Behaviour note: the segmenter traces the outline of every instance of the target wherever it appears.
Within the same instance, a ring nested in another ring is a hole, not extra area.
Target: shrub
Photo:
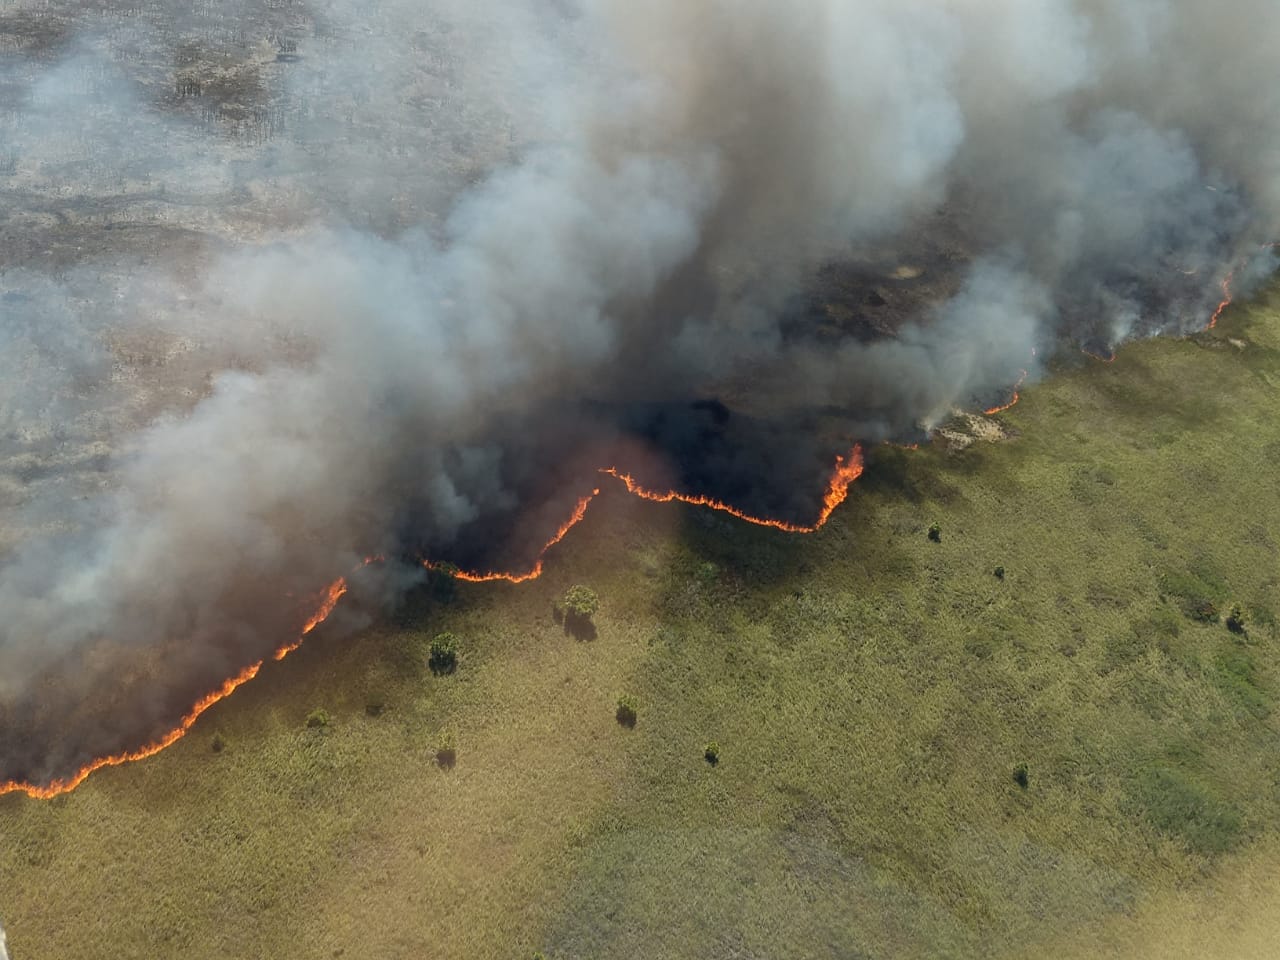
[[[1228,630],[1235,634],[1242,635],[1247,634],[1245,617],[1239,605],[1233,607],[1225,622]]]
[[[995,577],[1000,580],[1005,580],[1005,568],[1002,566],[997,566],[993,572]]]
[[[599,605],[598,595],[588,587],[574,584],[565,594],[563,598],[554,605],[554,613],[557,621],[562,622],[565,632],[570,634],[581,640],[593,640],[596,635],[596,628],[591,618],[597,610]]]
[[[704,758],[707,763],[713,766],[717,765],[720,759],[720,749],[719,744],[715,741],[710,741],[704,748]]]
[[[1185,605],[1185,611],[1190,618],[1203,623],[1217,623],[1220,619],[1217,605],[1210,599],[1199,597],[1188,599]]]
[[[430,645],[430,653],[428,661],[429,668],[435,675],[450,674],[456,670],[458,642],[456,636],[450,632],[444,632],[433,638]]]
[[[637,704],[635,699],[627,694],[617,700],[616,720],[619,724],[629,729],[635,727],[637,720]]]
[[[216,754],[221,752],[227,747],[227,741],[219,731],[213,735],[211,742],[211,748]]]
[[[1029,773],[1026,764],[1020,764],[1014,769],[1013,776],[1013,780],[1022,790],[1027,790],[1029,786]]]
[[[321,729],[329,725],[331,718],[328,712],[323,708],[316,708],[307,715],[306,722],[307,728]]]
[[[941,530],[940,525],[936,522],[930,524],[928,531],[928,540],[935,542],[941,542]]]
[[[385,711],[385,698],[380,692],[374,692],[368,694],[366,698],[365,709],[367,715],[371,717],[378,717]]]
[[[562,601],[562,606],[567,616],[588,620],[598,611],[599,599],[595,591],[583,585],[574,585],[569,588]]]
[[[446,770],[452,769],[456,762],[456,756],[457,750],[456,739],[452,732],[446,731],[441,734],[435,754],[435,759],[438,766]]]

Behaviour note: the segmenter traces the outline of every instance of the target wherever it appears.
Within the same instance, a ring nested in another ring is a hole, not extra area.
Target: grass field
[[[1254,957],[1275,941],[1280,853],[1280,729],[1277,712],[1280,593],[1280,292],[1229,312],[1218,330],[1189,340],[1134,343],[1111,364],[1072,359],[1001,417],[1013,439],[962,450],[876,448],[848,503],[818,535],[797,538],[692,508],[644,503],[612,490],[551,557],[545,577],[524,587],[457,584],[456,594],[421,592],[398,617],[346,639],[324,627],[297,653],[209,712],[187,738],[153,760],[96,774],[74,794],[49,802],[0,797],[0,911],[20,960],[187,957],[624,958],[1215,956],[1196,942]],[[552,600],[577,581],[601,594],[595,641],[574,640],[552,619]],[[457,672],[435,677],[423,663],[430,636],[445,629],[462,639]],[[618,697],[634,696],[639,721],[629,730],[614,718]],[[434,755],[446,733],[457,741],[457,764],[445,770]],[[1224,622],[1238,604],[1247,632],[1233,633]],[[314,708],[329,712],[327,726],[306,726]],[[708,741],[720,744],[719,764],[703,759]]]

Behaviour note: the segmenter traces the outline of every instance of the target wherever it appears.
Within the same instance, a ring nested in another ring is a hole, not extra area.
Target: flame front
[[[1246,258],[1230,270],[1223,279],[1221,283],[1223,298],[1211,317],[1206,329],[1210,330],[1214,329],[1224,313],[1234,300],[1233,286],[1235,277],[1239,270],[1248,264],[1251,258]],[[1264,251],[1280,249],[1280,242],[1268,242],[1260,246],[1260,251]]]
[[[435,571],[449,569],[452,576],[459,580],[474,583],[505,581],[514,584],[524,583],[538,578],[542,574],[545,555],[553,547],[562,541],[569,531],[585,517],[589,505],[600,492],[598,488],[593,490],[591,495],[580,498],[570,517],[560,525],[556,532],[542,547],[533,565],[528,571],[521,573],[500,572],[496,571],[472,572],[453,569],[452,566],[430,561],[423,561],[424,568]]]
[[[823,526],[837,507],[847,498],[849,486],[862,474],[864,467],[861,447],[855,446],[847,457],[837,457],[836,466],[824,495],[822,508],[816,521],[807,527],[775,519],[755,517],[719,500],[703,495],[685,495],[674,490],[654,491],[641,486],[630,474],[624,473],[615,467],[602,468],[600,472],[620,480],[632,495],[655,502],[679,502],[696,506],[702,506],[726,513],[751,524],[799,534],[814,533]]]
[[[264,664],[265,659],[247,666],[234,676],[226,680],[216,689],[198,700],[176,727],[158,739],[140,748],[93,760],[68,778],[54,780],[44,786],[18,781],[0,782],[0,795],[21,791],[34,799],[49,799],[72,791],[97,770],[142,760],[157,754],[179,740],[192,728],[199,717],[211,707],[257,676]],[[274,652],[274,659],[281,660],[300,646],[303,638],[328,618],[348,588],[345,578],[340,578],[325,588],[321,604],[305,623],[298,638]]]
[[[1016,405],[1020,399],[1020,390],[1025,382],[1029,375],[1029,371],[1022,370],[1020,376],[1012,388],[1012,397],[1006,404],[993,407],[984,411],[985,416],[993,416],[1009,409]]]

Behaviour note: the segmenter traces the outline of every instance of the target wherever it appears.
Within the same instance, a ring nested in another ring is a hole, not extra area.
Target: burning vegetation
[[[1214,325],[1235,291],[1271,266],[1271,250],[1241,274],[1227,268],[1280,226],[1278,94],[1246,79],[1269,70],[1280,11],[1249,2],[1245,32],[1193,4],[1051,2],[1033,5],[821,2],[800,18],[784,4],[595,3],[583,9],[507,0],[483,11],[354,4],[240,4],[234,31],[216,22],[217,9],[164,2],[126,24],[107,7],[57,2],[1,16],[2,178],[0,491],[0,790],[53,796],[100,768],[150,755],[182,736],[200,715],[331,616],[362,556],[391,558],[365,571],[387,603],[426,568],[472,582],[531,581],[610,479],[641,499],[704,506],[779,532],[810,533],[824,526],[864,468],[854,444],[918,440],[953,414],[1019,391],[1057,351]],[[500,552],[535,504],[559,504],[519,565]],[[646,485],[644,464],[611,456],[631,442],[675,480]],[[331,583],[301,619],[293,600]],[[1215,70],[1228,48],[1239,71]]]

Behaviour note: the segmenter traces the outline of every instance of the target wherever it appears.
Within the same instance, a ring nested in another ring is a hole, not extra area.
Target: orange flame
[[[598,488],[593,490],[591,495],[580,498],[570,517],[560,525],[556,532],[541,549],[532,567],[524,573],[514,573],[493,571],[475,572],[452,570],[450,565],[424,560],[423,565],[429,570],[436,571],[450,569],[453,578],[467,582],[480,583],[502,581],[518,584],[533,580],[541,576],[546,553],[553,547],[562,541],[569,531],[585,518],[589,504],[600,492]]]
[[[656,492],[643,487],[634,478],[615,467],[600,468],[599,472],[620,480],[632,495],[655,502],[680,502],[697,506],[704,506],[727,513],[749,523],[793,533],[811,533],[819,530],[847,497],[850,485],[862,474],[864,467],[861,448],[855,446],[848,458],[837,456],[836,465],[823,499],[823,508],[812,526],[802,526],[770,518],[757,518],[711,497],[683,495],[675,491]],[[532,567],[525,572],[479,571],[455,570],[449,565],[435,561],[424,561],[423,566],[432,571],[449,571],[455,579],[470,583],[503,582],[518,584],[536,579],[543,574],[546,553],[562,541],[569,531],[585,518],[590,503],[601,493],[598,487],[591,494],[580,499],[571,515],[541,549]]]
[[[265,658],[246,667],[234,676],[226,680],[216,689],[198,700],[176,727],[158,739],[140,748],[93,760],[66,779],[55,779],[43,786],[17,781],[0,782],[0,795],[21,791],[34,799],[50,799],[72,791],[97,770],[142,760],[159,753],[183,737],[194,725],[197,719],[211,707],[257,676],[265,662]],[[325,589],[321,604],[305,623],[298,639],[278,649],[273,655],[275,660],[282,660],[301,645],[302,639],[328,618],[347,589],[346,578],[339,578]]]
[[[1236,273],[1239,268],[1238,266],[1229,271],[1221,282],[1221,286],[1223,294],[1223,299],[1219,304],[1212,315],[1205,329],[1210,330],[1215,328],[1225,311],[1233,302],[1232,284]]]
[[[984,411],[985,416],[993,416],[1008,410],[1017,404],[1020,399],[1020,390],[1030,374],[1027,370],[1022,370],[1019,378],[1015,383],[1012,390],[1012,398],[1005,404],[991,408]]]
[[[1205,329],[1210,330],[1214,329],[1224,313],[1234,300],[1234,295],[1232,289],[1235,277],[1239,270],[1248,264],[1251,258],[1247,257],[1228,272],[1221,282],[1223,298],[1212,315]],[[1260,251],[1280,249],[1280,242],[1268,242],[1260,246]]]
[[[17,781],[0,782],[0,795],[21,791],[34,799],[49,799],[72,791],[99,769],[135,762],[156,755],[186,735],[201,715],[214,705],[257,676],[265,662],[265,658],[246,667],[197,702],[173,730],[143,747],[93,760],[68,778],[55,779],[43,786]],[[673,491],[658,493],[645,489],[613,466],[600,471],[621,480],[633,495],[659,502],[679,501],[723,511],[750,523],[794,533],[811,533],[821,528],[847,497],[849,487],[863,472],[862,448],[855,446],[848,457],[837,457],[836,466],[823,498],[823,507],[813,526],[801,526],[766,518],[756,518],[710,497],[681,495]],[[456,579],[476,583],[503,581],[515,584],[527,582],[542,575],[546,553],[563,539],[585,517],[588,507],[601,490],[595,488],[591,495],[582,497],[571,514],[542,548],[533,566],[525,573],[454,571]],[[328,618],[348,589],[346,578],[340,578],[324,589],[320,604],[304,624],[298,637],[275,651],[272,658],[280,661],[299,648],[307,635]],[[427,561],[423,565],[432,570],[444,569],[444,564]],[[366,557],[363,566],[380,561],[381,556]]]
[[[650,490],[638,484],[631,475],[621,472],[615,467],[602,468],[600,472],[620,480],[631,494],[647,500],[663,503],[675,501],[696,506],[703,506],[729,514],[748,523],[792,533],[806,534],[815,532],[825,524],[832,514],[846,499],[850,485],[861,476],[864,468],[861,447],[855,446],[847,457],[837,456],[836,465],[823,499],[823,507],[816,521],[811,526],[802,526],[775,519],[755,517],[727,504],[704,495],[685,495],[672,490],[661,492]]]

